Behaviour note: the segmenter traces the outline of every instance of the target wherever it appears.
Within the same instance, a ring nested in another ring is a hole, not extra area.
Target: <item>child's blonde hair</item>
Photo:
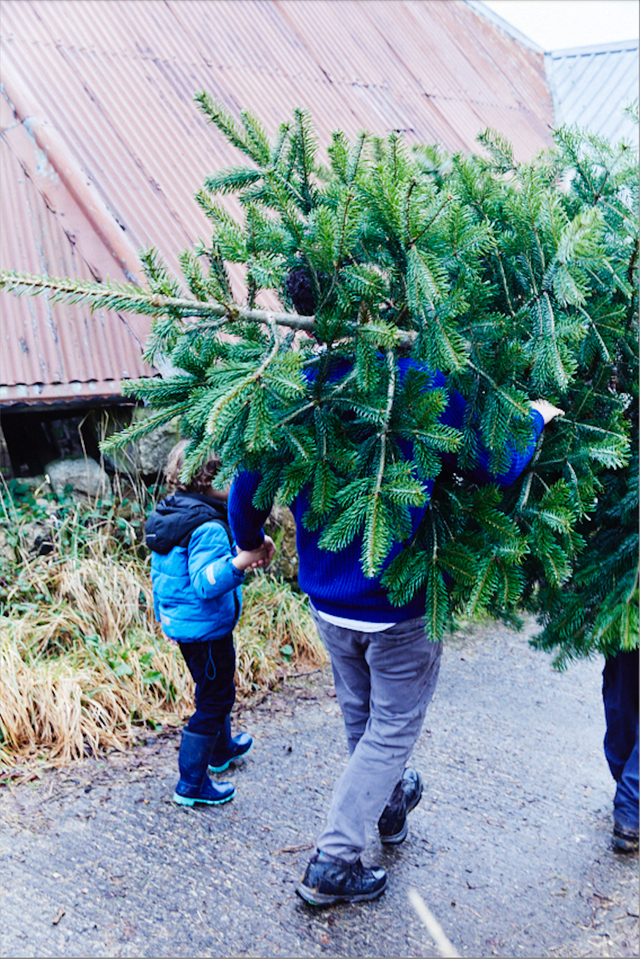
[[[221,461],[215,454],[201,466],[188,483],[181,481],[179,476],[184,464],[184,452],[189,444],[189,440],[182,440],[172,448],[169,454],[165,471],[167,482],[176,490],[185,492],[204,493],[211,485],[221,466]]]

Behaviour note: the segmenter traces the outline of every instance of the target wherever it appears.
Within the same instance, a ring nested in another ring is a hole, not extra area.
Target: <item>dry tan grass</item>
[[[123,749],[140,735],[140,726],[179,725],[193,709],[193,684],[176,645],[165,639],[154,620],[148,565],[131,551],[114,553],[107,536],[96,534],[80,558],[57,558],[52,554],[22,563],[8,597],[9,616],[0,618],[0,762],[7,769],[26,764],[62,765],[77,757],[107,749]],[[326,661],[304,598],[270,575],[258,574],[245,586],[243,615],[236,632],[238,694],[240,698],[270,686],[286,664],[314,667]]]
[[[247,695],[260,688],[270,687],[284,661],[312,668],[328,661],[327,657],[308,609],[307,600],[300,594],[295,592],[285,582],[273,579],[267,575],[257,575],[245,592],[242,616],[236,632],[237,666],[237,686],[239,695]]]

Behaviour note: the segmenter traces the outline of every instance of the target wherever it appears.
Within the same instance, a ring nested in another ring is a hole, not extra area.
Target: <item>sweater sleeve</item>
[[[259,510],[253,506],[253,498],[261,480],[260,472],[246,472],[238,473],[232,484],[228,500],[228,517],[230,525],[239,547],[244,550],[251,550],[259,548],[264,540],[264,531],[261,527],[270,513],[271,505],[267,509]]]
[[[233,556],[230,549],[228,537],[223,527],[218,523],[205,523],[196,529],[192,534],[188,550],[188,565],[190,581],[196,593],[203,599],[213,599],[238,587],[244,579],[244,573],[236,568],[232,562]]]
[[[537,441],[544,428],[544,419],[538,411],[531,409],[531,436],[529,444],[524,450],[518,451],[513,444],[508,444],[507,449],[510,459],[507,468],[499,474],[494,474],[489,470],[490,452],[478,438],[478,464],[471,470],[466,470],[464,474],[480,483],[496,483],[501,486],[507,486],[513,483],[527,467],[533,455]],[[450,393],[448,403],[440,418],[443,423],[461,430],[463,426],[466,402],[458,390]],[[455,457],[445,453],[443,460],[451,465],[455,462]],[[444,385],[438,382],[437,386]]]

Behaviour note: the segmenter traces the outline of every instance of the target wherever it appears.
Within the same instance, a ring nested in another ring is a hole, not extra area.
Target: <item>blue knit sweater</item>
[[[375,623],[399,622],[423,615],[425,610],[425,590],[416,593],[410,603],[402,607],[392,606],[379,579],[395,556],[404,548],[402,543],[396,543],[389,554],[379,576],[371,579],[365,577],[360,566],[362,539],[359,535],[343,550],[336,552],[320,549],[318,543],[323,528],[310,531],[305,528],[302,519],[309,507],[308,492],[305,488],[290,505],[296,524],[299,565],[298,581],[301,589],[308,594],[313,604],[319,611],[346,618]],[[263,541],[262,525],[271,510],[256,510],[252,502],[261,478],[257,472],[242,472],[233,481],[228,502],[229,522],[239,547],[243,549],[256,549]],[[529,446],[522,453],[508,447],[511,457],[508,469],[497,476],[488,472],[489,452],[480,444],[479,465],[468,475],[478,482],[509,486],[524,471],[533,454],[536,442],[544,427],[542,415],[532,409],[532,434]],[[462,430],[466,402],[458,391],[449,394],[448,403],[439,418],[443,424]],[[428,500],[425,506],[411,509],[412,533],[416,531],[428,507]],[[430,380],[430,389],[446,387],[446,377],[437,371]],[[400,361],[401,376],[414,362],[409,360]],[[428,485],[428,497],[433,487],[432,480]]]

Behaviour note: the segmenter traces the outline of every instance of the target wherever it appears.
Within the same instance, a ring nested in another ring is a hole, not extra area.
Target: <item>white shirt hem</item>
[[[333,625],[352,630],[364,632],[377,632],[385,630],[396,625],[396,623],[376,623],[336,616],[319,610],[314,607],[317,614],[323,619]]]

